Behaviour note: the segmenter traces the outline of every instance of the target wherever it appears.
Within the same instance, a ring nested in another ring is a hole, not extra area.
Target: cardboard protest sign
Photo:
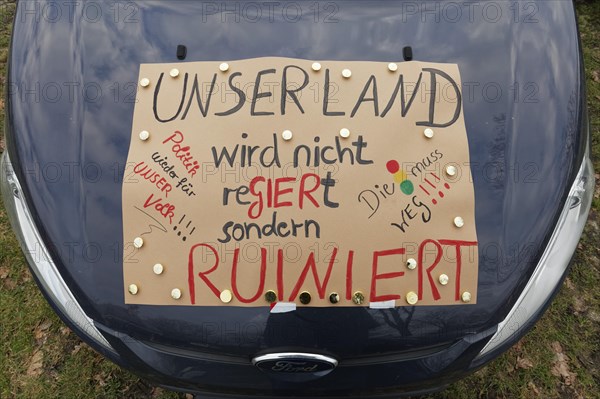
[[[416,62],[391,63],[359,61],[311,61],[276,57],[220,62],[199,62],[141,65],[128,160],[123,181],[124,291],[126,304],[218,306],[269,306],[271,301],[295,303],[299,306],[360,306],[383,307],[476,303],[478,267],[473,185],[469,167],[469,149],[462,108],[459,71],[457,65]]]

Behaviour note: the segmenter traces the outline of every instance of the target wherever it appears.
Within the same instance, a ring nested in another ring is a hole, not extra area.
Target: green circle
[[[401,182],[400,185],[401,190],[404,194],[409,195],[413,193],[414,189],[413,183],[409,180],[405,180]]]

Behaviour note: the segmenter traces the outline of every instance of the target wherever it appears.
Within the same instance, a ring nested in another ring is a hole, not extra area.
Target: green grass
[[[600,197],[597,189],[590,218],[583,236],[568,280],[545,315],[518,344],[486,367],[431,398],[600,398],[600,261]],[[56,316],[47,304],[33,282],[8,223],[4,209],[0,206],[0,398],[185,398],[185,396],[158,389],[107,361],[81,342]],[[600,167],[600,27],[600,1],[577,2],[585,59],[589,109],[592,133],[592,148],[598,188]],[[6,23],[14,9],[14,2],[0,1],[0,79],[4,79],[7,51],[11,26]],[[552,373],[557,357],[555,342],[560,343],[564,356],[563,360],[575,377],[573,382]],[[0,102],[0,123],[4,122],[4,104]]]

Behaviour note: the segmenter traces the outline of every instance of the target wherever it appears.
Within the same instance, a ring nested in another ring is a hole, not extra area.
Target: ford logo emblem
[[[302,382],[322,377],[330,373],[336,367],[338,363],[336,359],[323,355],[304,353],[296,353],[289,352],[285,353],[277,353],[262,355],[253,359],[252,363],[262,371],[270,374],[274,377],[282,380]]]

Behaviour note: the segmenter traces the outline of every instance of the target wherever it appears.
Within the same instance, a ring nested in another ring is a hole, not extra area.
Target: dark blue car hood
[[[23,11],[28,2],[21,2],[15,26],[9,69],[8,147],[33,215],[61,273],[87,314],[100,324],[142,340],[214,352],[250,355],[274,347],[308,348],[349,356],[383,353],[444,343],[492,327],[505,317],[527,281],[553,229],[580,158],[582,109],[581,66],[573,4],[563,1],[496,3],[495,9],[475,3],[443,8],[439,2],[347,1],[320,4],[320,13],[308,13],[311,4],[300,2],[305,13],[300,17],[290,8],[287,14],[280,12],[289,3],[281,2],[271,13],[265,10],[258,20],[253,10],[222,12],[193,1],[142,1],[80,8],[71,18],[65,5],[60,18],[43,17],[38,21]],[[470,306],[401,308],[384,310],[349,308],[326,309],[306,308],[280,315],[276,324],[262,308],[208,308],[125,305],[123,294],[121,185],[130,142],[138,68],[140,63],[177,62],[176,49],[181,43],[187,47],[187,61],[228,60],[268,56],[281,56],[308,59],[389,61],[401,59],[403,46],[411,46],[416,60],[458,64],[463,82],[464,111],[474,183],[479,251],[478,304]]]

